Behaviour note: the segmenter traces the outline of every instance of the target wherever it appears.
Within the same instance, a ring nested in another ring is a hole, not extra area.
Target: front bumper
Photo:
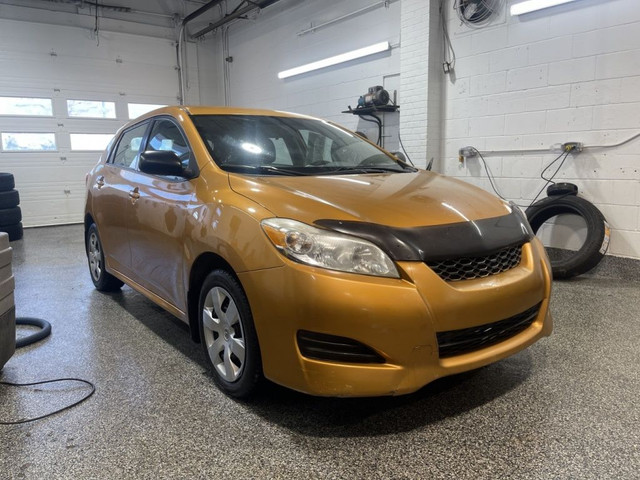
[[[275,382],[306,393],[325,396],[368,396],[405,394],[415,391],[437,378],[481,367],[511,355],[525,348],[552,331],[552,320],[548,310],[551,287],[551,270],[543,247],[536,238],[523,246],[522,259],[518,267],[489,277],[457,282],[445,282],[422,262],[398,262],[404,278],[391,279],[341,273],[318,269],[286,261],[284,267],[248,272],[239,275],[250,302],[261,349],[265,376]],[[444,358],[440,358],[436,333],[488,324],[515,316],[537,304],[541,306],[536,317],[524,330],[497,343],[469,352]],[[346,363],[306,358],[300,352],[296,339],[299,330],[342,336],[362,342],[384,357],[384,363]]]

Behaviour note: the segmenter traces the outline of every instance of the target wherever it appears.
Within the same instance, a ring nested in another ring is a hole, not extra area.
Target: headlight
[[[399,278],[399,274],[392,260],[377,246],[365,240],[334,232],[317,228],[291,219],[272,218],[263,220],[261,224],[263,229],[271,241],[282,254],[295,261],[305,264],[328,269],[360,274],[376,276]]]

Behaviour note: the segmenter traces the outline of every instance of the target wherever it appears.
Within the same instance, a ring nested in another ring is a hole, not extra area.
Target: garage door
[[[85,174],[98,160],[102,151],[117,129],[129,119],[157,106],[176,103],[178,84],[175,68],[175,47],[169,40],[114,33],[102,33],[99,44],[91,39],[87,31],[79,28],[0,20],[0,57],[4,70],[0,80],[0,171],[13,173],[20,196],[25,226],[82,222],[85,193]]]

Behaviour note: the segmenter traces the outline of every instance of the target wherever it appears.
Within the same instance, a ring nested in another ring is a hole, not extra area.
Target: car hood
[[[296,177],[276,176],[249,176],[230,173],[229,180],[232,190],[258,203],[278,217],[291,218],[311,224],[324,219],[365,222],[401,228],[449,224],[502,216],[509,214],[510,210],[501,200],[479,188],[465,182],[423,170],[413,173],[309,176]]]

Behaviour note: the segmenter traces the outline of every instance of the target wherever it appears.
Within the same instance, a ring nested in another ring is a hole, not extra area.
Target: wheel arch
[[[212,252],[204,252],[198,256],[193,263],[190,271],[187,296],[187,301],[188,317],[191,336],[194,342],[200,343],[200,337],[198,320],[198,307],[200,292],[201,288],[206,277],[214,270],[220,269],[226,271],[235,278],[242,288],[241,283],[232,267],[224,258]]]
[[[86,250],[86,247],[87,237],[90,226],[95,223],[94,219],[90,213],[86,213],[84,219],[84,228],[85,248]]]

